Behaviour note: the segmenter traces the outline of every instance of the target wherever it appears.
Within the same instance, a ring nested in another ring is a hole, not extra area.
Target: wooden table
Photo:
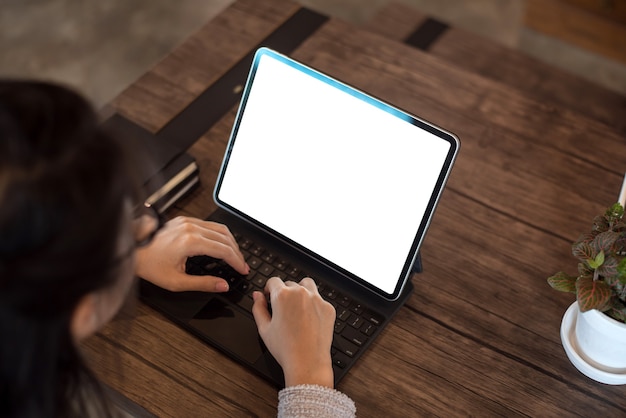
[[[322,19],[315,30],[292,48],[291,56],[451,131],[461,137],[461,151],[422,248],[424,272],[411,278],[416,289],[407,303],[338,387],[354,399],[360,417],[453,416],[626,416],[626,387],[598,384],[578,372],[567,359],[559,337],[560,321],[574,296],[550,290],[545,278],[559,270],[575,272],[577,262],[570,254],[570,243],[589,227],[591,219],[616,200],[626,166],[626,99],[497,45],[445,25],[418,49],[401,40],[414,26],[423,26],[425,17],[397,6],[386,10],[362,29],[334,19]],[[124,314],[85,345],[97,373],[110,386],[157,416],[275,416],[277,390],[221,353],[191,336],[140,302],[129,314]],[[239,0],[201,29],[124,92],[110,105],[119,113],[152,132],[176,131],[171,123],[212,87],[223,93],[210,97],[209,104],[234,100],[189,150],[200,164],[202,185],[168,214],[205,217],[215,208],[210,195],[236,111],[236,90],[223,83],[228,74],[267,37],[303,11],[297,4],[284,0]]]

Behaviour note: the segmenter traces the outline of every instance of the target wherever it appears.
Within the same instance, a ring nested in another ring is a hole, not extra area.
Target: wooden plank
[[[403,41],[421,25],[428,17],[409,5],[392,1],[384,6],[368,21],[361,26],[365,30],[381,35],[393,40]]]
[[[569,243],[498,212],[485,207],[454,191],[448,189],[422,250],[425,272],[414,278],[415,293],[408,306],[483,344],[488,349],[503,353],[519,362],[521,367],[529,365],[554,379],[566,381],[575,389],[611,403],[621,388],[595,384],[573,368],[565,356],[559,337],[559,326],[565,310],[574,300],[573,295],[560,293],[551,289],[546,282],[547,277],[559,270],[576,271],[576,261],[571,254]],[[626,403],[616,403],[626,409]],[[461,218],[464,222],[451,222]]]
[[[573,110],[582,115],[593,118],[615,128],[622,134],[626,134],[626,97],[593,83],[580,78],[568,72],[551,66],[533,58],[475,35],[457,30],[450,30],[443,35],[439,42],[435,43],[430,52],[454,63],[462,68],[467,68],[479,74],[510,85],[543,102],[565,107]]]
[[[625,412],[622,399],[615,399],[616,405],[599,399],[592,394],[582,392],[565,381],[559,381],[511,358],[459,334],[450,333],[447,328],[408,309],[402,309],[395,320],[377,341],[374,349],[368,352],[345,381],[342,390],[354,397],[362,413],[367,416],[439,416],[564,416],[580,414],[584,416],[601,416],[595,414],[607,414],[611,416],[619,416]],[[372,389],[369,393],[364,387]]]
[[[159,76],[152,72],[148,72],[129,87],[110,104],[113,109],[154,134],[167,123],[171,117],[183,108],[194,98],[192,94],[166,79]]]
[[[565,107],[614,127],[621,133],[626,135],[626,98],[589,81],[581,79],[575,75],[551,66],[518,51],[462,29],[451,27],[430,47],[429,52],[459,67],[511,86],[540,101]],[[408,5],[391,3],[379,12],[364,28],[371,32],[377,33],[392,39],[402,41],[425,20],[425,16]]]
[[[583,48],[626,64],[626,24],[604,18],[594,13],[588,12],[584,9],[560,0],[526,0],[525,25],[529,28]]]
[[[238,0],[199,30],[136,82],[118,96],[111,105],[121,114],[152,132],[158,131],[196,97],[243,57],[278,26],[298,10],[300,6],[290,1],[278,0],[267,2],[257,2],[253,0]]]
[[[619,0],[562,0],[565,2],[584,9],[590,12],[595,13],[612,20],[626,24],[626,2]]]

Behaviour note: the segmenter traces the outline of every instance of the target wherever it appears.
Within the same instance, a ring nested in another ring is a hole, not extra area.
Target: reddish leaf
[[[612,293],[610,288],[607,284],[600,280],[596,280],[594,281],[592,277],[581,277],[576,281],[577,297],[580,310],[583,312],[593,309],[604,311],[610,307]]]
[[[621,252],[626,251],[626,233],[622,232],[619,237],[615,244],[615,248],[616,252]]]
[[[626,323],[626,311],[622,310],[611,309],[608,313],[612,318],[623,323]]]
[[[608,254],[614,251],[614,247],[615,243],[619,237],[618,233],[611,231],[606,231],[601,233],[596,236],[591,244],[596,252],[604,251],[607,255]]]
[[[581,242],[573,246],[572,250],[572,254],[580,260],[585,262],[590,259],[595,259],[597,253],[589,243],[585,242]]]
[[[617,269],[618,265],[617,259],[613,257],[610,257],[605,259],[603,264],[598,268],[598,274],[604,277],[612,278],[617,275],[618,271]]]
[[[597,235],[597,233],[591,232],[593,233],[589,233],[581,234],[578,239],[574,244],[573,246],[577,245],[579,243],[583,242],[590,243]]]
[[[593,275],[593,269],[592,269],[585,263],[579,263],[578,266],[578,270],[579,276],[582,276]]]
[[[567,274],[563,272],[559,272],[553,276],[549,277],[547,280],[551,287],[555,289],[563,292],[567,292],[576,293],[576,277]]]
[[[593,229],[600,232],[607,231],[609,228],[609,222],[605,216],[598,216],[594,218],[593,223]]]

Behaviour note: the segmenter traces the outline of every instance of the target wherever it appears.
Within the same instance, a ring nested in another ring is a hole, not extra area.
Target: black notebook
[[[160,138],[118,114],[114,114],[103,123],[104,127],[112,130],[129,142],[133,152],[143,153],[145,158],[140,159],[140,176],[144,186],[146,197],[146,202],[155,207],[159,212],[163,213],[192,189],[199,183],[199,169],[194,159],[175,143],[167,138]]]
[[[190,274],[215,274],[228,279],[231,290],[225,294],[210,294],[198,292],[170,293],[143,281],[141,292],[143,299],[187,330],[281,387],[284,383],[282,372],[260,339],[250,311],[253,291],[262,289],[267,279],[274,276],[295,281],[307,276],[317,281],[321,295],[335,307],[337,316],[331,352],[336,383],[340,380],[377,337],[409,297],[413,287],[409,279],[418,259],[418,252],[458,151],[459,141],[454,135],[275,51],[262,48],[255,55],[215,188],[214,197],[219,209],[209,218],[230,226],[253,272],[243,277],[218,260],[205,256],[189,258],[186,268]]]

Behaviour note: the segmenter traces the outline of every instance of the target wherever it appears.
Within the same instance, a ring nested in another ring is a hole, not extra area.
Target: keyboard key
[[[253,243],[251,240],[244,238],[239,242],[239,245],[240,249],[244,249],[245,250],[250,248],[253,244]]]
[[[365,335],[370,336],[376,331],[377,327],[370,323],[371,322],[364,321],[364,323],[361,328],[360,331],[365,334]]]
[[[338,295],[337,300],[338,303],[342,306],[347,307],[349,306],[351,302],[351,298],[347,297],[349,296],[342,295]]]
[[[343,369],[347,366],[348,362],[338,355],[337,355],[333,357],[332,360],[333,365],[341,369]]]
[[[274,272],[274,267],[266,263],[264,263],[258,270],[260,273],[268,277],[271,277],[273,272]]]
[[[351,310],[358,315],[359,315],[363,312],[363,308],[362,305],[356,302],[353,302],[350,307]]]
[[[337,310],[337,319],[341,320],[342,321],[346,321],[350,315],[351,313],[348,309],[339,307]]]
[[[379,325],[384,321],[383,317],[377,314],[370,311],[368,311],[363,314],[363,318],[368,321],[377,326],[381,326]]]
[[[251,287],[253,287],[254,286],[250,283],[246,281],[242,281],[237,285],[236,290],[244,294],[246,294]]]
[[[250,248],[250,252],[256,256],[258,257],[262,255],[264,252],[264,248],[258,245],[254,245]]]
[[[334,327],[334,332],[336,333],[340,333],[343,331],[345,327],[345,323],[341,321],[336,321]]]
[[[248,297],[252,298],[252,295],[254,291],[259,291],[263,292],[263,289],[256,287],[258,286],[252,285],[247,289],[246,294]]]
[[[345,354],[350,357],[354,357],[357,353],[359,349],[359,347],[342,337],[337,336],[333,341],[332,346],[336,348],[340,352]]]
[[[256,286],[262,289],[264,288],[267,280],[267,277],[264,276],[260,274],[257,274],[252,281]]]
[[[364,322],[364,320],[359,316],[352,314],[348,320],[347,321],[348,324],[354,328],[358,329],[361,327]]]
[[[286,261],[281,259],[282,260],[280,260],[274,264],[276,268],[282,271],[283,271],[288,267],[288,263]]]
[[[367,341],[368,337],[364,334],[356,329],[349,327],[347,327],[341,334],[342,337],[355,344],[358,346],[361,346]]]
[[[276,257],[273,253],[269,252],[265,252],[261,258],[266,262],[268,263],[272,263]]]
[[[263,263],[261,259],[256,257],[252,257],[246,261],[252,270],[257,270],[262,264]]]
[[[240,284],[239,283],[243,281],[243,276],[229,274],[231,275],[224,275],[223,278],[228,282],[230,287],[232,288],[236,287]]]
[[[295,278],[297,277],[300,272],[300,270],[296,267],[290,266],[286,271],[286,272],[290,277]]]

